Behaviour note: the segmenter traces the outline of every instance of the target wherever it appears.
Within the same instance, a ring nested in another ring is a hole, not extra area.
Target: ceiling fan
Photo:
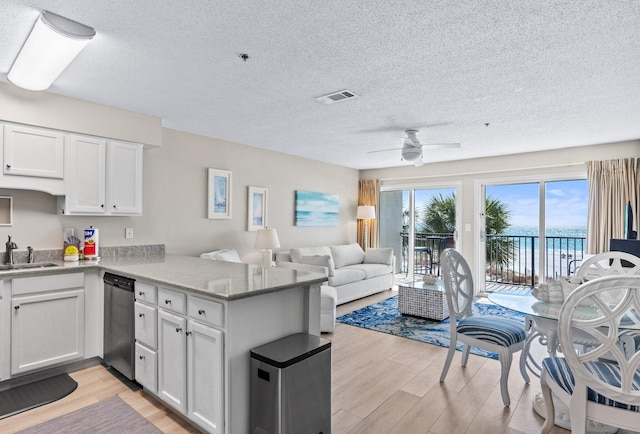
[[[396,150],[401,150],[402,160],[412,162],[417,166],[421,166],[423,163],[422,159],[423,155],[423,147],[427,146],[435,148],[458,148],[462,145],[459,143],[436,143],[422,144],[417,137],[419,131],[414,129],[409,129],[405,131],[406,137],[402,138],[403,145],[402,148],[394,148],[372,151],[367,152],[369,153],[386,152]]]

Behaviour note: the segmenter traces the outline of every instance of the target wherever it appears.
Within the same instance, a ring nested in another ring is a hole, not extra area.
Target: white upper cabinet
[[[68,136],[66,173],[67,171],[65,214],[104,214],[106,205],[106,170],[105,159],[106,153],[106,141],[102,139],[72,135]]]
[[[0,123],[0,154],[2,170],[0,170],[0,187],[42,191],[55,195],[64,195],[64,145],[65,135],[61,132],[28,126]]]
[[[103,215],[108,216],[141,215],[143,203],[143,144],[131,143],[18,124],[0,123],[0,155],[2,159],[0,174],[0,188],[12,188],[47,192],[58,197],[58,214],[73,215]]]
[[[12,175],[36,177],[62,179],[64,175],[63,169],[64,163],[64,134],[56,131],[24,126],[7,124],[4,130],[4,160],[3,171],[5,175]]]
[[[108,152],[107,167],[109,176],[107,177],[109,184],[108,193],[108,206],[110,206],[109,213],[114,214],[137,215],[142,214],[143,166],[143,146],[139,144],[124,143],[118,142],[108,142]]]
[[[143,145],[105,140],[100,138],[71,135],[67,137],[66,151],[67,155],[65,169],[67,174],[65,178],[66,196],[59,199],[59,213],[69,215],[142,215],[142,193]]]

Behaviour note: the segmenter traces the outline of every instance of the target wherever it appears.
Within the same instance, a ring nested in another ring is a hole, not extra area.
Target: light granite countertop
[[[107,258],[97,261],[84,261],[74,262],[52,261],[57,266],[14,270],[0,270],[0,278],[24,277],[49,273],[56,273],[97,268],[108,272],[162,286],[168,286],[224,300],[231,300],[254,296],[307,284],[320,284],[328,279],[322,274],[275,267],[267,268],[254,265],[217,261],[186,256],[168,255],[158,255],[117,258]]]

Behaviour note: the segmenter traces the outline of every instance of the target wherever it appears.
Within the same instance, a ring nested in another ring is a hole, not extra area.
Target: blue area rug
[[[423,342],[448,348],[450,343],[449,334],[449,318],[441,322],[400,314],[398,310],[398,304],[397,295],[380,302],[355,311],[337,318],[338,322]],[[472,307],[473,315],[492,315],[515,320],[524,323],[524,314],[486,302],[474,302]],[[470,353],[482,356],[497,359],[497,354],[472,347]],[[457,350],[462,351],[462,344],[457,344]]]

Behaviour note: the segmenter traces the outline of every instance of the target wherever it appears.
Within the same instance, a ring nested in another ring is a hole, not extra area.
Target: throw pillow
[[[300,263],[304,264],[320,266],[328,268],[328,277],[334,277],[335,268],[333,260],[330,255],[314,255],[312,256],[302,256],[300,259]]]
[[[239,255],[235,249],[222,249],[224,250],[219,250],[211,252],[204,253],[200,255],[201,258],[222,261],[231,262],[235,262],[240,263],[241,261]]]
[[[369,248],[365,253],[364,263],[383,264],[387,265],[391,265],[393,254],[393,248]]]
[[[319,246],[315,247],[291,248],[290,250],[291,262],[301,263],[300,258],[303,256],[326,255],[331,256],[331,251],[328,246]]]
[[[361,264],[365,257],[365,253],[358,243],[354,243],[346,245],[330,246],[331,252],[334,262],[336,268],[340,268],[349,265]]]

